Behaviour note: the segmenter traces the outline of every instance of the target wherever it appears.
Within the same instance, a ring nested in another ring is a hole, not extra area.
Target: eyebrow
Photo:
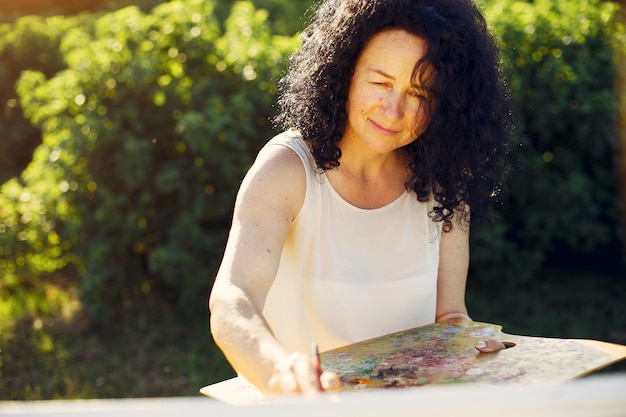
[[[367,71],[379,74],[385,77],[390,79],[395,80],[395,79],[396,78],[382,70],[375,68],[367,68]]]
[[[391,75],[380,69],[374,68],[366,68],[366,72],[371,72],[379,74],[382,76],[395,81],[395,77]],[[414,86],[414,87],[417,91],[421,93],[425,93],[425,91],[421,86],[415,85]]]

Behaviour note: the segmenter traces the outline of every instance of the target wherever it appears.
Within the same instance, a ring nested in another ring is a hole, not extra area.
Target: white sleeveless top
[[[305,199],[301,210],[291,225],[281,257],[277,275],[264,303],[263,314],[276,338],[289,350],[309,353],[313,342],[323,351],[393,332],[431,323],[435,321],[437,276],[441,228],[427,216],[433,205],[417,201],[414,193],[408,191],[386,206],[375,209],[360,209],[346,202],[333,188],[324,174],[316,171],[316,165],[308,147],[296,131],[290,131],[276,136],[266,146],[285,146],[295,151],[304,163],[307,180]]]

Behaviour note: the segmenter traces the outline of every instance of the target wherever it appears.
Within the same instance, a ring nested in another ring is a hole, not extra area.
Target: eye
[[[374,86],[377,87],[386,88],[390,86],[390,83],[385,81],[370,81],[369,83]]]
[[[418,91],[412,90],[410,91],[409,91],[408,95],[419,100],[423,101],[427,99],[425,95]]]

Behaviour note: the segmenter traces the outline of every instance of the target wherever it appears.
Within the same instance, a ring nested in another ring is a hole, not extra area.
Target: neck
[[[405,185],[410,177],[410,171],[399,151],[383,154],[378,154],[370,152],[352,152],[351,148],[341,147],[342,153],[339,167],[326,172],[327,177],[335,190],[348,202],[358,207],[365,208],[379,208],[398,198],[405,190]]]
[[[382,154],[371,151],[360,142],[355,142],[347,140],[342,140],[339,144],[341,151],[338,170],[355,179],[367,182],[388,178],[392,180],[397,180],[401,179],[403,183],[408,179],[408,165],[400,150]]]

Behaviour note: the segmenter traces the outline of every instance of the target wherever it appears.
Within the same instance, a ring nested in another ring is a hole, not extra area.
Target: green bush
[[[33,46],[45,41],[50,55],[63,57],[49,73],[16,57],[16,68],[40,70],[23,72],[18,84],[18,101],[32,124],[44,135],[23,175],[6,182],[0,191],[0,265],[6,273],[53,271],[70,264],[80,269],[83,301],[94,319],[105,319],[138,297],[153,296],[180,305],[183,311],[206,311],[204,301],[222,254],[237,187],[260,146],[274,133],[269,123],[275,98],[275,84],[298,38],[277,35],[297,31],[304,25],[301,15],[310,2],[299,3],[276,0],[258,0],[268,11],[254,8],[250,2],[181,0],[164,3],[147,14],[134,6],[81,21],[46,20],[47,30],[29,24],[18,30],[34,32]],[[617,97],[613,90],[614,50],[623,50],[623,31],[614,20],[617,7],[609,2],[537,0],[531,3],[511,0],[490,0],[484,9],[502,44],[504,69],[509,79],[519,122],[511,174],[503,189],[495,223],[473,228],[471,285],[522,285],[533,281],[545,266],[575,267],[571,259],[587,259],[614,271],[619,267],[618,207],[615,167]],[[1,45],[10,45],[8,32],[5,27]]]
[[[22,16],[28,16],[32,15],[45,16],[67,15],[105,11],[109,11],[130,5],[134,5],[139,7],[143,10],[148,10],[157,4],[168,0],[65,0],[61,1],[57,0],[23,0],[21,1],[4,1],[0,2],[0,22],[11,22]]]
[[[487,18],[501,40],[504,69],[510,84],[518,123],[510,175],[502,194],[503,205],[499,209],[496,223],[489,227],[478,228],[472,237],[473,279],[483,283],[503,285],[527,283],[538,275],[542,267],[553,266],[568,269],[584,268],[619,271],[622,266],[620,261],[619,212],[616,175],[617,140],[617,93],[613,90],[616,74],[615,51],[623,51],[623,30],[617,22],[617,4],[597,0],[573,1],[537,0],[530,2],[510,0],[493,0],[486,9]]]
[[[295,46],[294,39],[274,36],[266,24],[267,13],[246,2],[236,3],[222,33],[213,15],[213,1],[186,0],[164,3],[148,15],[133,6],[98,18],[91,29],[75,28],[64,36],[60,47],[68,68],[49,80],[39,72],[25,72],[17,86],[28,118],[43,130],[43,142],[23,176],[26,192],[46,198],[39,213],[54,219],[53,231],[58,237],[59,255],[68,262],[74,260],[82,270],[83,302],[95,319],[107,318],[119,306],[126,306],[143,293],[174,300],[186,310],[206,309],[204,301],[222,252],[237,186],[260,146],[273,134],[269,122],[275,84],[287,55]],[[40,227],[33,234],[34,241],[45,241]]]
[[[15,24],[0,24],[0,101],[4,110],[0,113],[0,184],[13,177],[17,177],[30,161],[35,147],[41,143],[41,131],[29,123],[22,115],[21,105],[14,87],[23,70],[37,70],[50,77],[65,67],[59,49],[60,38],[65,30],[73,24],[76,20],[57,18],[44,19],[36,16],[30,16],[19,19]]]
[[[289,0],[251,0],[256,8],[266,10],[268,14],[268,22],[276,34],[288,36],[292,36],[303,29],[308,22],[308,18],[311,16],[313,6],[319,2],[312,0],[301,0],[297,1]],[[235,4],[240,0],[221,0],[215,4],[215,13],[218,17],[220,21],[225,21],[230,13],[233,4]]]

